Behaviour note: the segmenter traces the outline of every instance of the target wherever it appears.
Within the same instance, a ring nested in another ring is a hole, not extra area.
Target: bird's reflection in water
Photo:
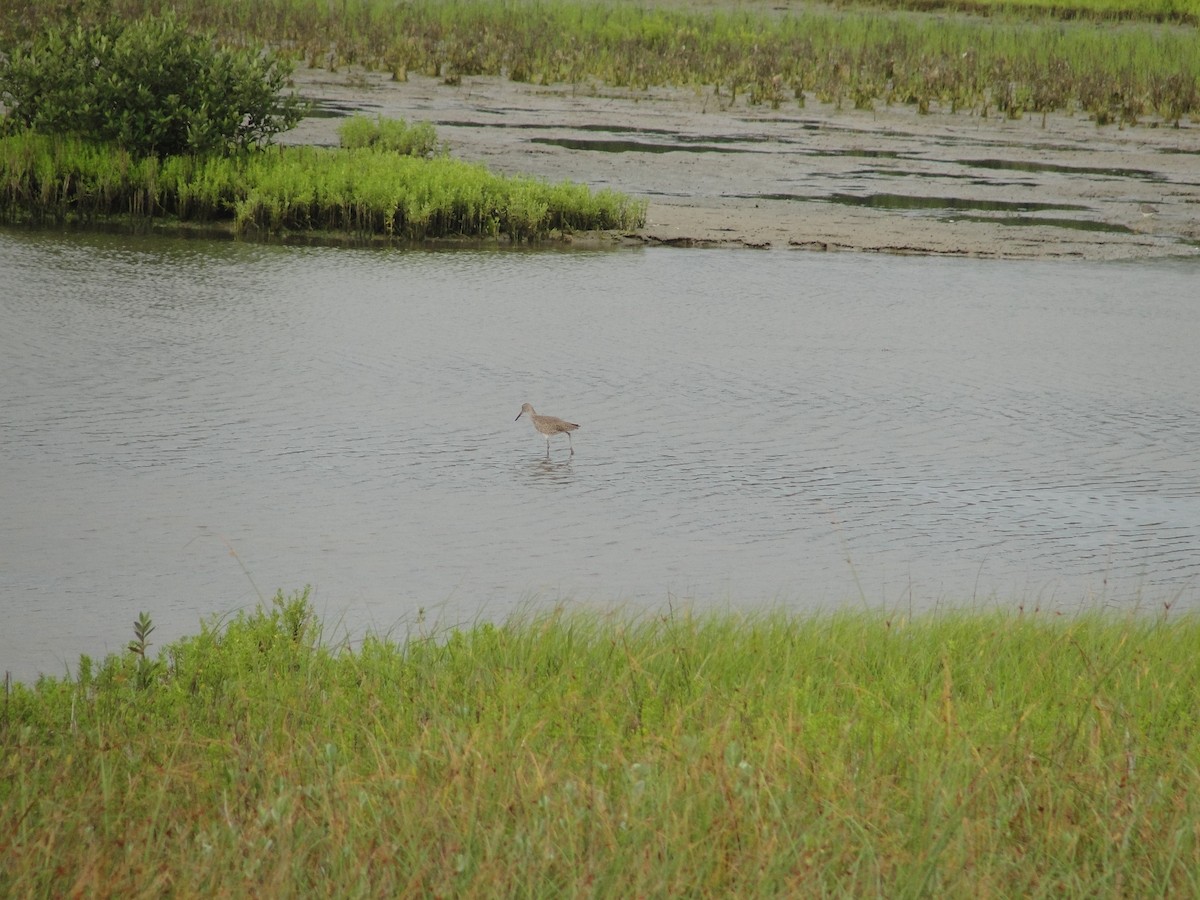
[[[568,456],[560,460],[549,458],[542,458],[531,464],[529,470],[531,476],[544,483],[549,482],[567,483],[571,480],[574,474],[572,465],[574,457]]]

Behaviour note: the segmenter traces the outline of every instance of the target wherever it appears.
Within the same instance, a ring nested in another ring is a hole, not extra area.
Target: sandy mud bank
[[[300,92],[315,102],[317,114],[285,137],[289,143],[334,144],[339,116],[356,112],[432,122],[457,157],[484,163],[495,171],[611,187],[649,200],[646,228],[622,239],[654,243],[846,250],[1007,258],[1135,259],[1200,253],[1200,125],[1099,128],[1084,116],[1029,116],[1019,121],[939,110],[924,116],[908,106],[862,111],[793,103],[776,110],[713,94],[712,89],[666,88],[635,92],[580,85],[535,86],[494,78],[464,78],[458,86],[415,75],[400,83],[383,74],[302,70],[295,76]]]

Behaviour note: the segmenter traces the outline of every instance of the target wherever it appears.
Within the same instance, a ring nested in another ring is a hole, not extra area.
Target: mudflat
[[[659,244],[863,251],[1004,258],[1130,259],[1200,255],[1200,125],[1191,121],[1100,127],[1083,115],[1028,115],[1018,120],[936,108],[924,115],[908,105],[856,110],[817,103],[754,106],[707,88],[670,87],[628,91],[594,84],[540,86],[493,77],[465,77],[457,84],[415,75],[399,82],[384,74],[303,69],[294,76],[300,93],[314,102],[316,114],[284,137],[288,143],[335,144],[340,116],[356,113],[431,122],[456,157],[485,164],[495,172],[612,188],[650,201],[645,228],[614,239]]]

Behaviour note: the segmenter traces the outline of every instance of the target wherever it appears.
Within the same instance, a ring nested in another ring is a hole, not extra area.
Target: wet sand
[[[459,86],[416,75],[401,83],[377,73],[298,70],[296,86],[321,112],[284,137],[287,143],[335,144],[339,116],[355,112],[432,122],[455,157],[483,163],[494,171],[611,188],[649,200],[647,225],[618,239],[660,244],[864,251],[1005,258],[1133,259],[1200,254],[1200,124],[1098,127],[1083,115],[1027,116],[1019,121],[939,110],[921,116],[912,106],[842,111],[810,100],[804,108],[793,102],[776,110],[716,95],[710,87],[624,91],[593,85],[533,86],[495,78],[463,78]]]

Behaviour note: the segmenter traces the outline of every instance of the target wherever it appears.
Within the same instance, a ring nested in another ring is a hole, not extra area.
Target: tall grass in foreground
[[[978,612],[890,618],[876,613],[647,615],[553,612],[397,641],[368,636],[357,648],[327,645],[303,595],[221,624],[214,621],[153,657],[145,652],[146,620],[128,654],[97,664],[82,658],[76,677],[15,686],[0,711],[0,894],[454,896],[750,896],[829,893],[894,896],[1197,896],[1200,876],[1200,620]]]
[[[615,192],[570,183],[550,184],[530,178],[498,176],[482,166],[438,156],[428,159],[396,154],[385,145],[343,149],[285,147],[233,156],[134,157],[125,151],[77,139],[22,133],[0,137],[0,221],[44,223],[77,222],[91,224],[117,218],[147,221],[162,218],[192,223],[227,223],[239,234],[319,231],[414,240],[452,236],[488,237],[505,234],[515,240],[535,239],[553,232],[628,229],[644,223],[646,204]]]

